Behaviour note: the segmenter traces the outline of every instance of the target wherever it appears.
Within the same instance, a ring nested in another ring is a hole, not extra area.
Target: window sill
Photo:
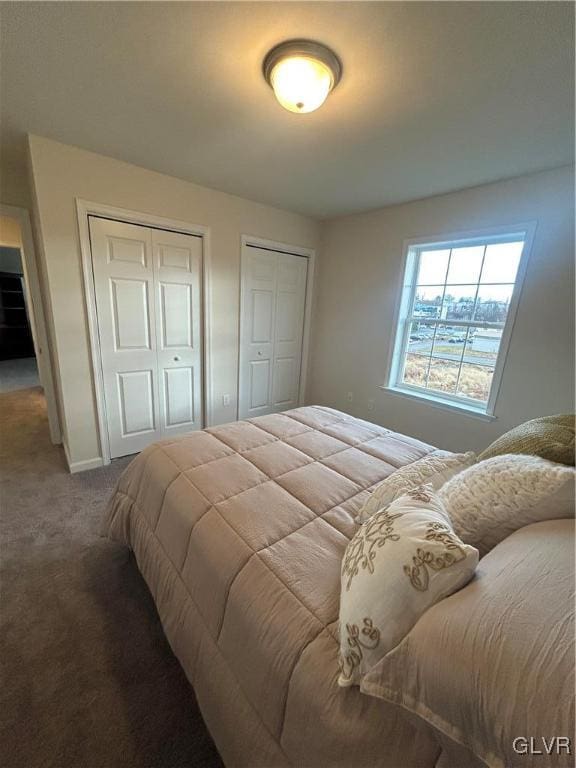
[[[497,417],[466,405],[456,403],[433,396],[429,396],[422,393],[417,393],[390,386],[383,385],[379,385],[380,389],[389,393],[430,405],[434,407],[489,422],[495,421]]]

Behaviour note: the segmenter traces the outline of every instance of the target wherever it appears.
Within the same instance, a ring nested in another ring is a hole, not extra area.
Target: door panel
[[[287,358],[277,358],[275,365],[275,405],[282,406],[291,407],[294,400],[294,392],[296,381],[296,362],[292,356]]]
[[[160,418],[163,437],[181,434],[203,428],[202,396],[201,294],[202,252],[203,242],[201,237],[159,230],[152,230],[152,239],[157,285],[157,310],[160,321],[157,328],[158,367],[160,379],[163,383],[160,401]]]
[[[272,342],[273,311],[274,303],[274,295],[272,291],[252,290],[252,313],[251,324],[252,328],[251,339],[252,343],[268,343]]]
[[[147,288],[147,282],[143,280],[111,279],[114,330],[116,351],[134,349],[150,349],[149,302]]]
[[[294,299],[294,293],[283,291],[278,293],[277,314],[277,342],[292,342],[297,341],[300,328],[300,319],[298,315],[298,308],[297,303]]]
[[[270,367],[270,360],[256,360],[249,363],[250,369],[250,410],[267,407],[269,399]]]
[[[306,258],[252,246],[245,246],[242,260],[239,384],[239,417],[246,418],[295,407],[298,403],[308,262]]]
[[[302,257],[295,256],[290,254],[279,254],[278,255],[278,281],[284,290],[291,290],[295,291],[299,289],[302,266]]]
[[[146,371],[130,371],[117,374],[122,430],[122,436],[126,437],[138,433],[155,431],[153,380],[153,373],[150,369]]]
[[[175,347],[186,347],[191,348],[193,344],[193,324],[191,312],[191,286],[172,283],[160,283],[161,309],[160,315],[162,327],[162,345],[164,349]]]
[[[157,439],[202,428],[201,274],[202,270],[202,238],[89,216],[89,223],[109,441],[112,458],[138,452]]]
[[[146,242],[145,238],[140,239],[137,235],[131,239],[106,235],[108,263],[116,261],[138,264],[146,267],[147,251]]]
[[[191,253],[190,248],[167,244],[161,242],[158,246],[159,265],[163,267],[183,269],[190,272],[192,268],[191,261]]]
[[[173,427],[192,424],[194,420],[194,384],[193,369],[188,367],[164,369],[164,393],[166,405],[166,426]]]

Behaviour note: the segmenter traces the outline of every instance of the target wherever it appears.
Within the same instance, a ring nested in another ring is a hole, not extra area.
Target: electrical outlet
[[[347,398],[348,402],[353,402],[354,396],[353,397],[353,392],[348,392],[347,394]]]
[[[223,407],[227,407],[230,406],[230,395],[228,394],[224,394],[222,397],[222,403]]]
[[[369,412],[370,412],[374,411],[375,403],[374,399],[369,399],[367,403],[367,408]]]

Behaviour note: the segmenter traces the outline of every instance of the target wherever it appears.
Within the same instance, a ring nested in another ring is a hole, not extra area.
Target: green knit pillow
[[[538,456],[553,462],[573,466],[575,462],[575,416],[568,414],[542,417],[525,422],[502,435],[478,456],[478,461],[505,454],[524,454]]]

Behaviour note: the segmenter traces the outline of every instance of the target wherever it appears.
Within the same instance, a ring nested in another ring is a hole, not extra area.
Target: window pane
[[[471,320],[473,315],[477,288],[477,286],[451,286],[446,287],[443,305],[441,315],[442,319]]]
[[[514,285],[481,285],[479,289],[474,319],[489,322],[504,322],[506,318],[514,287]]]
[[[482,270],[481,283],[514,283],[523,247],[523,241],[519,242],[505,243],[488,245],[486,249],[486,253]]]
[[[495,365],[500,345],[502,333],[502,329],[492,329],[470,328],[466,345],[463,361],[493,368]]]
[[[475,247],[456,248],[452,250],[447,280],[448,284],[474,284],[478,282],[484,253],[484,246],[473,246]]]
[[[430,365],[427,387],[429,389],[452,394],[456,393],[456,387],[460,365],[455,362],[439,359],[432,359]]]
[[[442,250],[422,251],[420,255],[419,271],[417,285],[436,285],[445,283],[450,250]]]
[[[417,322],[412,322],[410,332],[408,343],[408,351],[428,355],[430,354],[432,346],[432,340],[434,336],[434,326]]]
[[[421,355],[408,353],[406,356],[406,360],[403,378],[404,382],[411,385],[423,387],[425,386],[429,362],[429,358]]]
[[[414,316],[421,317],[436,318],[440,317],[440,313],[442,304],[443,286],[433,286],[431,287],[418,287],[416,290],[413,313]]]
[[[494,369],[486,366],[474,365],[465,362],[462,366],[458,388],[458,394],[480,401],[484,402],[488,401]]]
[[[432,356],[441,358],[459,363],[462,355],[466,338],[466,329],[439,325],[437,330],[432,352]]]

